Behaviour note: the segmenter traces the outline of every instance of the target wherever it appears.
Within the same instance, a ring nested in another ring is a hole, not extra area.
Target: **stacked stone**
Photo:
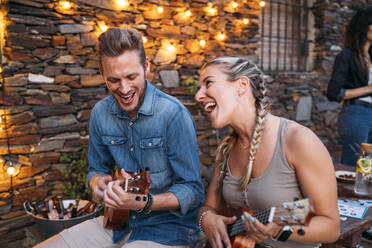
[[[90,112],[96,102],[109,94],[100,75],[96,54],[96,39],[101,32],[99,25],[104,23],[109,27],[119,27],[125,23],[137,29],[147,38],[145,48],[151,63],[150,81],[160,89],[180,99],[191,112],[197,124],[197,135],[206,137],[199,141],[201,162],[203,175],[209,171],[208,166],[213,163],[213,155],[219,137],[224,135],[225,131],[208,135],[211,129],[209,121],[201,113],[185,80],[197,80],[199,67],[208,60],[216,56],[227,55],[250,55],[257,60],[255,54],[258,47],[258,23],[260,11],[257,0],[242,1],[237,9],[222,5],[222,1],[216,1],[217,13],[209,14],[205,10],[210,2],[206,0],[178,1],[129,0],[130,4],[125,10],[119,11],[115,9],[114,0],[72,0],[70,9],[62,9],[58,1],[40,0],[9,0],[9,11],[7,16],[10,22],[7,28],[6,44],[4,51],[3,69],[5,78],[5,90],[4,101],[0,97],[0,112],[2,119],[6,115],[6,124],[1,122],[0,141],[0,241],[0,246],[11,247],[29,246],[33,244],[26,236],[31,234],[24,228],[33,224],[32,219],[23,212],[22,205],[24,201],[62,193],[63,189],[60,171],[69,165],[58,161],[62,155],[78,152],[89,140],[88,127]],[[10,179],[4,170],[10,161],[20,167],[20,173],[13,178],[13,187],[11,192]],[[221,30],[227,36],[222,42],[214,39]],[[244,17],[251,19],[249,25],[241,25],[240,20]],[[165,9],[161,14],[155,10],[159,4]],[[191,16],[186,19],[184,13],[187,9],[191,11]],[[171,53],[167,48],[171,43],[176,49]],[[200,45],[199,40],[206,40],[205,46]],[[9,155],[7,140],[9,141]]]

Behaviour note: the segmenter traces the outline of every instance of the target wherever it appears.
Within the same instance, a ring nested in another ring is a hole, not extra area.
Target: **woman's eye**
[[[209,87],[212,82],[209,80],[208,81],[207,80],[205,84],[207,88]]]

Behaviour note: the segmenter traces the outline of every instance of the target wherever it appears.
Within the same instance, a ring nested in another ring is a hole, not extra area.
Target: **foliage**
[[[188,77],[185,81],[185,85],[188,86],[189,90],[190,93],[194,95],[196,94],[199,88],[198,82],[199,81],[195,79],[192,76]]]
[[[80,199],[91,200],[91,194],[86,185],[86,179],[88,172],[89,165],[88,156],[88,152],[85,147],[82,151],[72,154],[68,156],[62,156],[60,159],[61,162],[68,162],[71,164],[64,170],[62,170],[65,194],[73,199]]]

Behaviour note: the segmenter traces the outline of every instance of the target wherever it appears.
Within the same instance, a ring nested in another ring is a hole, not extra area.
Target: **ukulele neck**
[[[275,207],[270,208],[270,209],[259,212],[253,215],[253,217],[260,221],[261,223],[265,224],[273,221],[273,219],[275,211]],[[227,226],[228,234],[230,238],[231,238],[241,233],[245,232],[245,229],[243,221],[240,219],[239,218],[236,222]]]

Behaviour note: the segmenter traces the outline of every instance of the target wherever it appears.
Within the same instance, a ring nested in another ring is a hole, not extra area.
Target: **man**
[[[111,95],[97,103],[91,112],[90,127],[89,156],[90,165],[87,182],[92,192],[93,200],[115,209],[124,209],[131,210],[128,222],[120,229],[111,230],[104,227],[102,217],[87,221],[63,231],[40,245],[48,245],[58,247],[191,247],[196,244],[199,234],[196,222],[196,216],[199,208],[204,199],[204,192],[200,176],[195,126],[192,117],[185,107],[176,99],[158,90],[145,79],[150,69],[149,61],[146,57],[141,36],[136,30],[127,27],[122,29],[112,28],[99,36],[98,53],[101,72]],[[149,195],[143,199],[143,195],[125,192],[119,185],[123,180],[112,180],[111,173],[116,164],[120,169],[122,178],[128,178],[126,171],[133,172],[149,168],[151,181]]]

